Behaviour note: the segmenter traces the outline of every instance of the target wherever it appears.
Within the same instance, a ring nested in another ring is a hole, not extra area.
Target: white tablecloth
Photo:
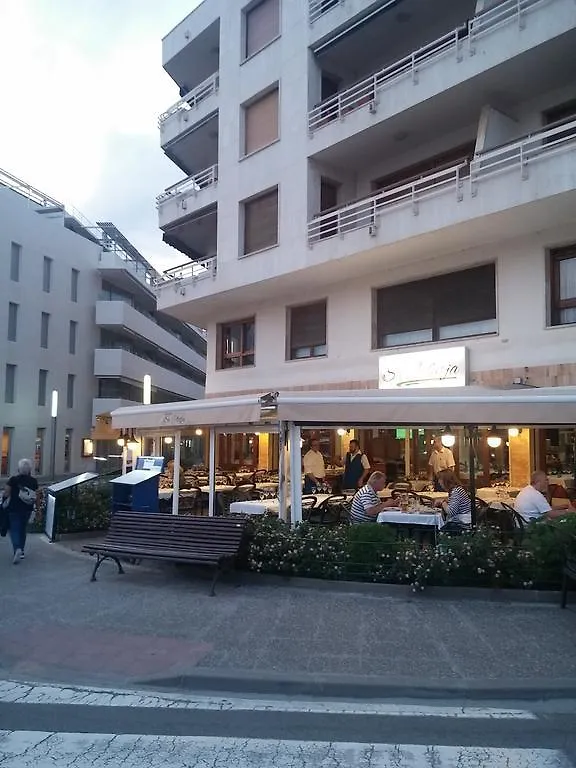
[[[279,513],[279,499],[269,499],[267,500],[252,500],[233,502],[230,505],[229,511],[233,514],[256,515],[265,515],[267,512],[278,515]]]
[[[218,493],[231,492],[236,490],[236,485],[215,485],[215,492]],[[199,489],[204,493],[209,493],[209,485],[203,486]]]
[[[476,494],[477,498],[487,503],[494,501],[503,501],[509,504],[513,504],[514,497],[517,495],[520,489],[513,487],[486,487],[477,489]]]
[[[435,527],[439,529],[443,527],[444,523],[443,515],[436,513],[426,513],[402,512],[401,510],[389,509],[378,514],[377,523],[389,523],[414,526],[424,526]]]
[[[167,489],[159,489],[158,495],[160,499],[166,499],[170,498],[173,494],[173,488]],[[195,495],[196,491],[193,489],[183,489],[179,491],[179,495],[186,496]]]
[[[262,482],[260,483],[256,483],[256,489],[259,490],[273,490],[277,488],[279,483],[275,482]]]

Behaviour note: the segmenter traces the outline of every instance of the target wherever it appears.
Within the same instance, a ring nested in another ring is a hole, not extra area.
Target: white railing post
[[[526,180],[528,177],[528,172],[525,155],[524,148],[524,142],[520,146],[520,160],[521,176],[522,180]]]
[[[416,68],[416,52],[412,52],[411,57],[411,67],[413,85],[418,83],[418,76]]]

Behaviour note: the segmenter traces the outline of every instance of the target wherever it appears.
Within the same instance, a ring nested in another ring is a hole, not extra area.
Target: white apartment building
[[[183,321],[201,324],[208,329],[207,395],[293,390],[378,388],[380,358],[393,354],[466,346],[468,357],[468,383],[506,386],[520,382],[541,386],[576,385],[576,2],[568,0],[206,0],[163,40],[163,66],[179,87],[181,98],[160,117],[161,146],[186,177],[157,198],[163,238],[190,259],[167,273],[168,279],[157,288],[158,308]]]
[[[94,461],[86,453],[85,439],[93,439],[97,455],[118,454],[117,435],[111,428],[110,411],[122,405],[141,403],[144,374],[152,378],[152,402],[168,402],[201,398],[204,393],[206,342],[201,331],[157,311],[153,284],[160,276],[111,223],[102,222],[92,227],[68,212],[62,204],[6,172],[0,170],[0,262],[4,267],[0,286],[0,422],[2,453],[0,477],[14,472],[20,457],[34,458],[36,474],[49,475],[52,456],[53,424],[51,416],[52,391],[58,390],[55,465],[56,475],[74,473],[94,468]]]

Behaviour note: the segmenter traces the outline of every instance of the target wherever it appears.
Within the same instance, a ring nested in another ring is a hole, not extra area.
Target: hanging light
[[[173,440],[172,436],[168,436],[164,437],[164,442],[167,446],[168,445],[172,444]]]
[[[508,429],[508,434],[509,438],[515,438],[519,436],[522,430],[516,427],[513,427]]]
[[[341,437],[345,436],[346,432],[347,431],[343,428],[338,428],[337,431],[337,435]]]
[[[118,446],[123,448],[127,445],[128,437],[128,433],[127,431],[125,432],[121,429],[117,442]]]
[[[129,447],[133,449],[137,448],[139,446],[139,442],[137,438],[136,438],[134,434],[134,430],[132,429],[129,437],[126,442],[128,447]]]
[[[454,446],[456,438],[452,431],[450,426],[448,424],[443,431],[441,437],[441,441],[443,446],[450,448]]]
[[[499,435],[495,425],[494,424],[488,433],[487,440],[488,446],[492,448],[497,448],[501,446],[502,440],[501,436]]]
[[[203,432],[201,431],[203,430],[199,428],[195,430],[195,435],[198,436],[202,436]]]

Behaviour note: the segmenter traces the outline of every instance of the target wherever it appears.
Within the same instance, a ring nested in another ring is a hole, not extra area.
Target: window
[[[67,408],[73,409],[74,405],[74,399],[75,379],[75,375],[71,374],[68,374],[67,381]]]
[[[8,333],[7,335],[8,341],[17,341],[17,332],[18,310],[18,304],[10,302],[9,304],[8,323]]]
[[[278,241],[278,188],[274,189],[243,203],[244,213],[244,243],[243,254],[247,255],[277,245]]]
[[[264,48],[267,45],[280,35],[280,0],[261,0],[245,11],[245,58],[248,58]]]
[[[41,318],[40,346],[43,348],[48,348],[49,340],[49,328],[50,314],[42,311]]]
[[[75,303],[78,301],[78,290],[79,274],[79,270],[72,268],[71,273],[71,301]]]
[[[271,144],[279,138],[279,90],[275,88],[244,107],[244,155],[248,155]]]
[[[550,250],[551,296],[551,325],[559,325],[576,323],[576,244],[565,247]]]
[[[68,474],[71,470],[71,464],[72,442],[73,430],[69,428],[65,430],[64,451],[64,472]]]
[[[47,386],[48,370],[41,369],[39,370],[38,387],[38,406],[46,406],[47,394]]]
[[[10,279],[15,282],[19,282],[20,278],[20,267],[22,246],[12,241],[11,246]]]
[[[48,257],[44,256],[43,263],[43,291],[49,293],[51,290],[52,262],[52,259]]]
[[[374,347],[379,348],[426,342],[440,341],[497,332],[495,264],[484,266],[399,285],[379,289],[375,292],[376,336],[373,340]]]
[[[44,428],[38,428],[35,443],[34,466],[34,470],[35,474],[41,475],[43,471],[43,466],[44,448],[46,429]]]
[[[218,329],[218,368],[226,369],[250,366],[255,365],[255,318],[221,324]]]
[[[70,321],[69,328],[69,353],[73,355],[76,354],[76,350],[77,330],[78,323],[75,321]]]
[[[4,396],[5,403],[15,403],[16,379],[16,365],[10,364],[6,364],[5,373],[5,398]]]
[[[288,354],[289,359],[299,359],[326,356],[327,352],[326,331],[326,318],[327,304],[325,300],[317,303],[289,308],[288,313],[289,328],[288,339],[289,343]]]
[[[4,427],[2,433],[2,448],[1,457],[0,474],[7,477],[10,473],[11,464],[12,444],[14,429],[13,427]]]

